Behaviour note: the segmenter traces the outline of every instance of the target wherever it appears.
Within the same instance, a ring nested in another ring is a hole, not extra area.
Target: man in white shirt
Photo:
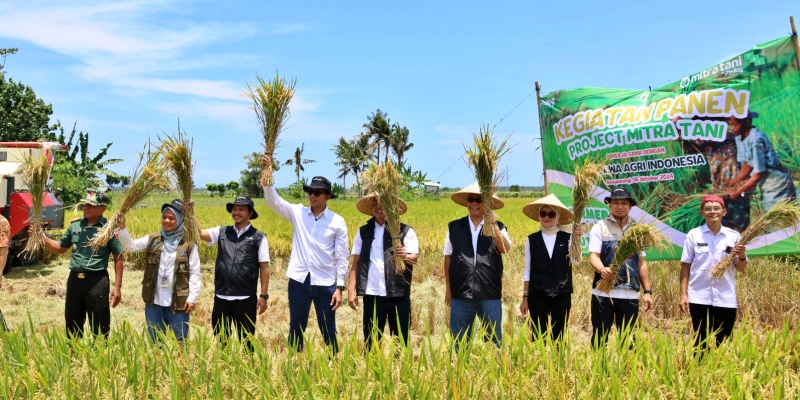
[[[334,353],[338,352],[338,343],[336,337],[335,311],[342,303],[342,297],[348,272],[348,240],[347,227],[343,218],[327,208],[327,201],[337,197],[331,193],[331,182],[322,176],[315,176],[309,185],[302,187],[308,196],[309,208],[299,204],[290,204],[279,196],[274,186],[265,186],[264,190],[267,204],[276,214],[290,222],[293,228],[292,249],[286,275],[289,279],[288,288],[288,295],[290,314],[289,343],[299,351],[303,351],[304,343],[303,336],[308,323],[310,308],[313,303],[317,317],[318,325],[324,340]],[[272,165],[273,160],[271,155],[265,154],[262,160],[262,166]]]
[[[411,312],[410,294],[413,268],[418,259],[419,243],[416,233],[410,226],[400,223],[398,237],[399,243],[392,249],[392,237],[386,225],[387,219],[377,194],[370,194],[357,201],[356,208],[364,214],[372,217],[356,233],[353,244],[348,300],[351,309],[358,310],[358,296],[363,296],[364,303],[363,316],[363,329],[366,348],[370,349],[373,342],[381,339],[386,323],[389,323],[390,335],[398,337],[407,346],[410,328]],[[398,198],[399,214],[405,214],[407,206],[403,200]],[[403,265],[398,269],[398,258],[402,259]]]
[[[218,245],[218,252],[215,265],[215,294],[212,315],[212,324],[215,334],[230,334],[231,324],[235,325],[240,339],[248,335],[247,349],[253,351],[252,341],[254,341],[256,316],[264,313],[267,309],[269,277],[269,255],[266,235],[251,225],[250,221],[259,217],[249,196],[238,196],[233,203],[227,203],[226,208],[234,221],[234,226],[220,226],[205,230],[198,228],[200,238],[210,245]],[[261,284],[260,298],[256,296],[259,277]]]
[[[626,188],[616,188],[604,200],[609,206],[611,212],[608,218],[597,222],[591,229],[589,246],[590,264],[595,270],[592,293],[591,316],[593,331],[592,342],[596,347],[606,343],[613,323],[619,332],[632,329],[637,320],[639,311],[639,288],[643,289],[643,300],[645,304],[645,311],[649,311],[653,304],[650,287],[649,272],[644,253],[634,255],[622,265],[616,275],[617,283],[608,295],[595,287],[601,279],[612,279],[616,276],[610,267],[613,261],[615,249],[625,232],[634,222],[629,216],[630,210],[637,204]]]

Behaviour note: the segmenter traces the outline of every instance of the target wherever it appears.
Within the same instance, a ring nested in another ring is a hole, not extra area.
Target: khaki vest
[[[189,292],[189,255],[194,243],[181,239],[177,249],[174,270],[172,303],[172,309],[174,313],[183,313]],[[163,247],[163,243],[161,237],[161,232],[154,232],[149,235],[148,246],[146,250],[145,269],[142,284],[142,298],[145,304],[152,305],[154,301],[157,284],[160,259]]]

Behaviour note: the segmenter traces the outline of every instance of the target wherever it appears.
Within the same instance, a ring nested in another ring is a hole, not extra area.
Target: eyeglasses
[[[705,207],[704,206],[703,211],[708,212],[719,212],[723,210],[723,208],[721,207]]]
[[[467,199],[466,199],[468,203],[474,203],[481,204],[483,203],[483,199],[480,197],[467,197]]]
[[[313,195],[316,197],[323,196],[321,195],[327,194],[327,192],[323,190],[308,190],[306,193],[309,195]]]
[[[553,211],[547,212],[542,210],[540,210],[539,214],[540,218],[546,218],[553,219],[558,215]]]

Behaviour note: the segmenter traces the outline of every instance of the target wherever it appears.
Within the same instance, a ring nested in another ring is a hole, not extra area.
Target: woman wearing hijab
[[[530,312],[534,340],[548,330],[548,317],[549,316],[551,336],[554,341],[560,339],[567,325],[571,304],[571,295],[573,291],[571,261],[568,255],[570,246],[571,235],[565,225],[573,222],[573,214],[556,196],[552,194],[526,205],[523,209],[523,214],[540,223],[541,229],[529,236],[525,246],[524,270],[523,274],[524,286],[520,311],[523,315]],[[575,226],[573,233],[579,239],[582,232],[580,226]],[[579,263],[580,259],[573,262]]]
[[[197,244],[184,240],[183,202],[178,199],[162,206],[161,230],[133,241],[126,228],[124,214],[118,219],[118,237],[127,252],[146,252],[144,275],[142,282],[142,298],[145,304],[145,316],[150,337],[156,341],[158,330],[166,335],[168,327],[174,334],[180,343],[188,336],[189,316],[194,307],[201,288],[200,264]]]

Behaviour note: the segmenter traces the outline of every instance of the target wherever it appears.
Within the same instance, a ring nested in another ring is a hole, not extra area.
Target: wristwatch
[[[341,291],[344,292],[345,290],[345,286],[341,285],[343,286],[337,286],[336,288]]]
[[[266,299],[264,300],[269,300],[269,294],[262,294],[261,293],[260,298]]]
[[[647,290],[643,290],[643,293],[646,294],[651,294],[652,296],[653,291],[649,289]]]

